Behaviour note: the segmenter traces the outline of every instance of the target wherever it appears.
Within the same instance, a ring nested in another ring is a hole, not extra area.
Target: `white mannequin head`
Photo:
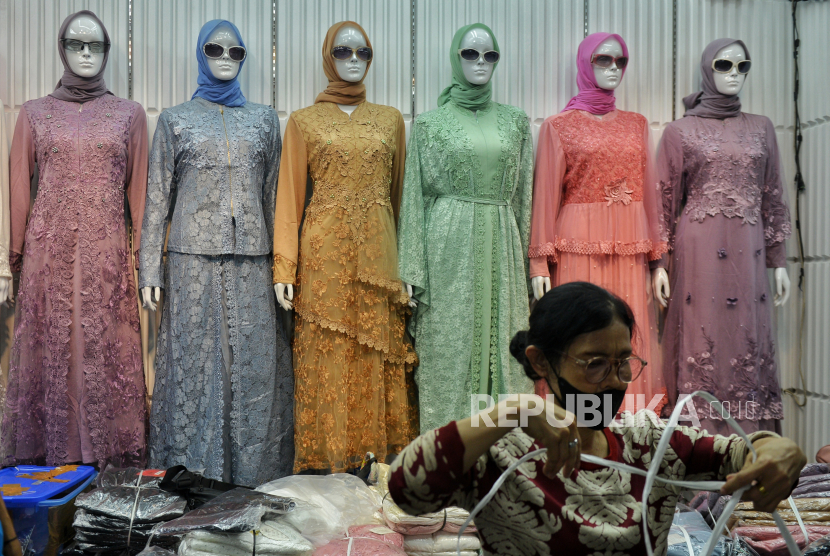
[[[460,63],[465,78],[471,85],[483,85],[489,82],[492,76],[494,64],[484,62],[483,53],[489,51],[494,50],[494,44],[492,36],[486,31],[478,27],[467,32],[462,38],[460,44],[461,49],[471,48],[479,51],[482,55],[475,61],[467,61],[461,57]]]
[[[207,58],[207,63],[210,70],[214,77],[221,80],[231,80],[238,76],[240,66],[240,62],[232,60],[227,52],[229,48],[235,46],[241,46],[238,37],[231,27],[224,23],[217,26],[208,37],[207,42],[222,45],[225,49],[224,53],[219,59]]]
[[[334,63],[337,73],[343,81],[350,82],[360,82],[364,77],[368,66],[368,62],[360,59],[354,51],[351,56],[345,60],[334,59]],[[352,25],[345,25],[339,29],[335,37],[333,46],[345,46],[354,49],[367,46],[366,40],[358,28]]]
[[[617,67],[616,63],[612,63],[610,67],[606,68],[601,68],[595,65],[593,67],[594,74],[598,87],[608,90],[613,90],[617,88],[621,81],[622,77],[622,69]],[[609,55],[615,58],[623,56],[623,50],[618,40],[612,37],[610,37],[604,41],[594,50],[593,55]]]
[[[66,58],[70,71],[81,77],[92,77],[98,74],[104,61],[106,53],[91,53],[88,45],[84,45],[83,50],[79,52],[65,50]],[[81,41],[86,43],[95,42],[104,42],[105,38],[103,30],[95,19],[86,15],[80,15],[71,22],[62,38]]]
[[[739,94],[745,84],[746,75],[738,72],[737,65],[734,65],[729,73],[722,73],[712,70],[713,80],[717,90],[721,94],[733,96]],[[731,60],[736,63],[747,59],[745,50],[739,43],[734,43],[719,50],[715,56],[714,60],[723,59]]]

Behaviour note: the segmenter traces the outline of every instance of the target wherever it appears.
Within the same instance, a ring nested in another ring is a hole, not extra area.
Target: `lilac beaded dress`
[[[687,393],[704,389],[718,398],[747,432],[777,429],[783,416],[771,312],[774,304],[766,268],[786,267],[785,242],[791,230],[788,205],[780,174],[779,153],[774,128],[768,117],[740,112],[738,116],[721,119],[687,116],[668,125],[662,139],[658,162],[663,199],[664,223],[669,232],[671,252],[662,262],[669,261],[671,295],[663,338],[666,383],[670,400],[667,412]],[[704,400],[694,400],[700,424],[711,433],[729,433],[731,429]]]

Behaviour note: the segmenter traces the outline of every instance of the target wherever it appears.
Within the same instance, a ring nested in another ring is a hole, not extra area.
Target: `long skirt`
[[[271,283],[270,256],[205,256],[170,252],[168,256],[165,280],[165,300],[156,358],[156,381],[150,423],[150,463],[158,469],[183,464],[191,469],[203,469],[206,477],[248,486],[255,486],[290,474],[294,458],[293,419],[294,385],[290,351],[285,333],[276,315],[275,295]]]

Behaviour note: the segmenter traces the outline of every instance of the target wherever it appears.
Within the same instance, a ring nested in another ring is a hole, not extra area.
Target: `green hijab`
[[[451,101],[460,107],[470,110],[479,110],[485,108],[490,103],[492,92],[492,81],[482,85],[471,84],[465,79],[461,65],[460,55],[458,53],[462,39],[467,32],[473,29],[481,29],[487,32],[492,37],[494,50],[500,53],[499,45],[491,29],[487,25],[476,23],[460,28],[454,35],[450,49],[450,58],[452,70],[452,84],[443,90],[438,100],[438,105],[442,106]]]

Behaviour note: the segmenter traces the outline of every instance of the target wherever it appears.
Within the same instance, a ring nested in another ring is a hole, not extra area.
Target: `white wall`
[[[196,85],[195,43],[199,28],[207,19],[228,18],[238,26],[250,52],[240,79],[248,100],[274,105],[283,124],[292,111],[310,104],[325,85],[321,57],[322,40],[330,24],[350,18],[364,26],[375,48],[376,56],[366,82],[369,100],[399,108],[408,125],[414,115],[435,108],[438,95],[450,80],[448,48],[456,28],[477,21],[490,25],[500,42],[503,57],[494,77],[494,100],[523,107],[537,130],[544,118],[561,110],[576,90],[574,57],[585,30],[617,32],[627,40],[632,61],[617,94],[619,108],[643,113],[651,124],[656,144],[666,124],[683,113],[682,97],[698,89],[700,52],[711,39],[727,36],[744,39],[751,53],[754,65],[741,100],[746,111],[770,116],[777,128],[792,208],[795,212],[793,135],[791,2],[785,0],[111,0],[0,0],[0,96],[6,105],[5,124],[10,135],[21,103],[48,94],[63,72],[56,51],[56,32],[65,15],[84,8],[94,10],[107,26],[113,44],[105,80],[116,96],[131,97],[145,106],[152,134],[159,112],[189,99]],[[802,62],[801,111],[805,129],[802,165],[808,190],[801,197],[807,272],[803,365],[811,401],[803,411],[788,401],[784,432],[799,439],[811,459],[820,444],[830,444],[830,371],[826,371],[830,330],[830,201],[830,105],[827,74],[822,69],[822,58],[830,49],[830,1],[799,2]],[[796,366],[801,295],[795,290],[789,304],[776,312],[783,387],[800,387]],[[0,362],[6,367],[9,329],[0,332]],[[796,264],[790,263],[794,290],[798,279]],[[130,9],[132,13],[132,57],[129,51]],[[797,254],[794,240],[788,245],[791,258]]]

